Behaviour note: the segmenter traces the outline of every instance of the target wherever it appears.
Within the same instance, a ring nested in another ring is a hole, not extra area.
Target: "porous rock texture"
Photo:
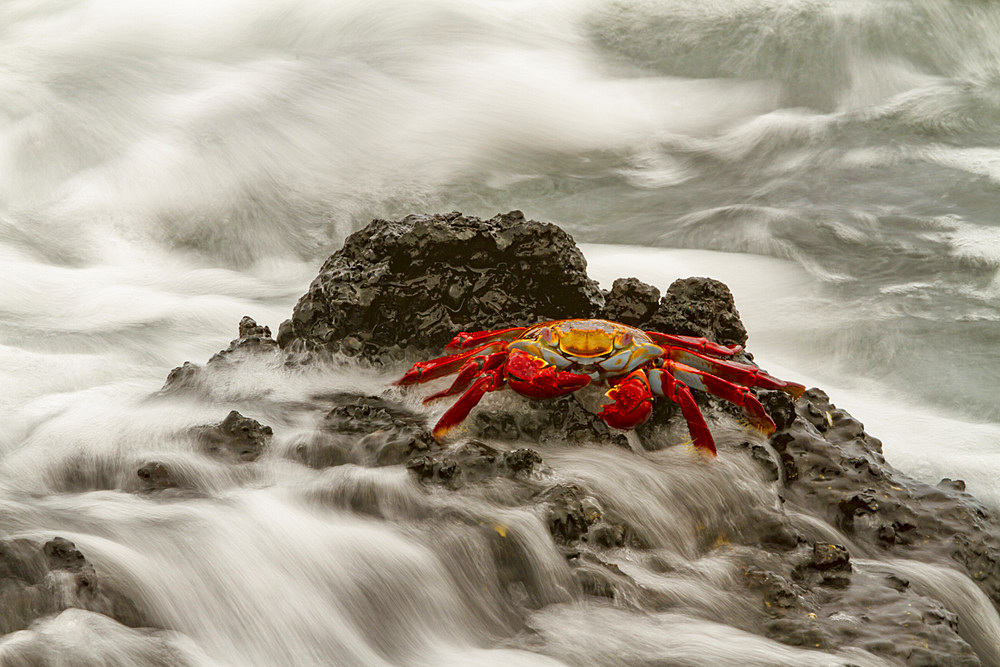
[[[760,437],[723,448],[719,457],[745,458],[747,469],[775,488],[780,507],[749,504],[740,522],[705,530],[694,547],[701,555],[721,550],[740,561],[742,577],[726,592],[744,613],[728,623],[791,645],[830,650],[862,649],[898,665],[990,665],[1000,660],[975,628],[975,611],[933,595],[917,569],[879,563],[925,563],[967,574],[996,608],[1000,607],[1000,519],[949,479],[934,487],[908,478],[884,461],[880,442],[816,388],[796,402],[783,392],[757,392],[779,428],[765,443]],[[440,353],[441,346],[458,331],[520,326],[559,317],[602,317],[668,333],[699,335],[725,343],[745,344],[748,338],[727,286],[707,278],[679,279],[664,293],[633,278],[622,278],[605,293],[586,274],[584,259],[570,237],[556,226],[526,220],[516,211],[484,221],[458,214],[408,217],[400,221],[376,220],[353,236],[328,261],[279,332],[276,344],[296,363],[351,357],[399,367]],[[404,405],[395,390],[376,396],[345,393],[315,398],[323,415],[314,434],[285,451],[286,457],[317,469],[351,463],[365,466],[404,465],[428,493],[489,494],[501,489],[523,507],[535,508],[574,570],[580,595],[607,599],[611,604],[649,611],[674,610],[678,602],[630,577],[612,561],[615,550],[624,549],[651,570],[667,572],[677,567],[650,546],[651,530],[624,515],[595,490],[554,479],[543,455],[524,444],[557,439],[633,447],[621,432],[608,428],[572,396],[545,402],[522,401],[516,409],[480,408],[466,421],[466,436],[446,446],[434,441],[420,417]],[[507,578],[533,600],[540,584],[526,576],[510,540],[500,540],[496,556]],[[639,445],[655,441],[655,429],[676,427],[681,418],[667,401],[659,401],[650,423],[638,430]],[[274,344],[256,323],[240,327],[241,337],[230,346],[274,355]],[[706,414],[725,410],[718,400],[696,396]],[[192,387],[180,369],[168,381],[168,388]],[[351,508],[376,515],[381,511],[377,498]],[[672,481],[679,486],[687,482],[680,472]]]
[[[376,220],[347,239],[343,248],[330,257],[296,306],[291,319],[281,324],[277,340],[282,349],[358,355],[370,359],[381,359],[408,349],[412,354],[441,348],[456,332],[533,324],[541,320],[591,316],[599,311],[605,301],[598,285],[585,274],[585,259],[569,235],[554,225],[526,220],[518,210],[486,220],[458,214],[410,216],[401,221]]]
[[[0,540],[0,635],[24,629],[37,619],[71,608],[85,609],[107,615],[125,625],[134,627],[145,625],[146,621],[133,603],[114,589],[107,580],[96,573],[93,566],[73,542],[61,537],[55,537],[46,541],[21,538]]]
[[[716,280],[694,278],[675,282],[661,300],[657,289],[632,278],[616,281],[608,294],[587,276],[585,259],[570,236],[556,225],[527,220],[519,210],[484,220],[456,213],[408,216],[401,221],[376,220],[347,239],[343,248],[330,257],[278,333],[277,342],[284,350],[336,352],[377,360],[440,349],[456,332],[523,326],[552,319],[598,317],[663,331],[711,338],[721,343],[746,343],[747,337],[727,286]]]
[[[263,453],[269,442],[273,433],[270,426],[263,425],[251,418],[244,416],[234,409],[220,423],[198,429],[197,436],[206,453],[219,458],[236,462],[247,462],[254,461]]]

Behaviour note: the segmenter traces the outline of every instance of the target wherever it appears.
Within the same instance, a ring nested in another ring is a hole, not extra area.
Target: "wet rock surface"
[[[575,442],[601,442],[628,448],[627,437],[624,432],[610,427],[581,405],[579,396],[574,394],[545,401],[532,401],[518,397],[516,408],[496,408],[489,410],[479,410],[473,413],[461,428],[475,437],[511,441],[547,442],[555,440]]]
[[[291,318],[281,325],[277,341],[284,350],[354,354],[371,360],[399,358],[405,352],[438,350],[461,329],[467,331],[533,324],[542,320],[595,315],[604,304],[604,297],[596,283],[585,274],[585,259],[569,235],[554,225],[526,220],[518,210],[486,220],[454,213],[426,216],[410,216],[401,221],[377,220],[348,238],[343,248],[328,259],[306,295],[297,303]]]
[[[965,574],[1000,609],[1000,520],[950,479],[934,487],[905,477],[885,462],[879,441],[817,388],[795,401],[783,392],[759,391],[758,395],[779,428],[770,438],[748,437],[720,448],[720,455],[742,463],[774,490],[775,504],[746,508],[749,525],[712,528],[699,522],[691,546],[698,556],[714,555],[732,562],[736,576],[725,593],[742,612],[725,622],[790,645],[828,650],[860,649],[895,663],[915,665],[996,665],[995,657],[972,628],[969,612],[927,586],[912,583],[895,562],[929,563]],[[584,260],[570,237],[552,225],[528,221],[517,211],[483,221],[455,213],[375,222],[355,234],[327,262],[273,342],[267,329],[244,319],[238,339],[208,364],[233,363],[240,353],[289,354],[303,364],[352,356],[402,370],[414,361],[440,355],[443,344],[458,332],[524,325],[560,317],[603,317],[666,333],[702,336],[724,343],[746,344],[748,337],[727,286],[708,278],[679,279],[664,293],[631,277],[619,280],[605,293],[586,274]],[[629,437],[596,418],[584,392],[546,402],[488,395],[445,446],[432,439],[424,413],[415,412],[399,389],[387,388],[380,396],[347,393],[316,397],[317,428],[286,447],[282,456],[318,470],[350,464],[367,467],[401,465],[422,493],[498,499],[535,515],[575,574],[576,594],[643,611],[684,610],[677,597],[630,573],[626,560],[666,576],[685,567],[660,553],[638,515],[627,517],[594,487],[558,478],[544,446],[602,443],[617,451],[645,448],[647,457],[668,446],[659,431],[685,429],[678,409],[667,401],[656,402],[652,419]],[[210,452],[234,462],[255,460],[269,444],[270,429],[233,411],[225,421],[204,431],[200,438]],[[531,580],[528,557],[505,526],[489,526],[504,586],[519,591],[529,607],[542,604],[544,583]],[[173,485],[170,471],[152,461],[138,473],[152,488]],[[200,368],[187,365],[173,371],[165,389],[195,384]],[[710,417],[730,410],[714,398],[695,396]]]
[[[154,491],[180,487],[181,483],[178,479],[176,474],[167,463],[157,461],[151,461],[139,467],[136,473],[140,480],[144,491]]]
[[[273,432],[271,427],[264,425],[253,419],[242,415],[233,409],[224,420],[214,425],[203,427],[197,430],[197,437],[205,452],[218,458],[235,462],[249,462],[254,461],[261,456],[271,439]],[[150,477],[159,472],[155,470],[150,472]]]
[[[659,289],[634,278],[620,278],[615,280],[610,291],[606,294],[605,307],[602,313],[604,318],[633,326],[643,326],[648,324],[659,308],[661,295]]]
[[[643,323],[645,328],[670,333],[705,337],[720,343],[744,345],[749,337],[741,321],[729,288],[722,282],[708,278],[688,278],[674,281],[660,302],[659,307],[650,319]]]
[[[285,363],[285,358],[277,343],[272,337],[269,327],[258,324],[252,317],[244,316],[238,324],[238,337],[232,340],[227,348],[213,355],[204,366],[188,361],[170,371],[160,393],[166,395],[185,393],[203,393],[212,372],[241,362],[249,358],[265,358],[273,360],[277,364]]]
[[[93,566],[73,542],[61,537],[55,537],[47,541],[28,539],[0,539],[0,635],[26,628],[37,619],[72,608],[83,609],[103,614],[131,627],[146,625],[146,621],[133,602],[117,591],[95,571]]]
[[[316,469],[348,463],[367,466],[385,466],[405,463],[417,454],[428,451],[435,443],[423,417],[397,403],[382,397],[343,392],[316,397],[325,407],[316,430],[308,440],[295,443],[288,454],[289,458]]]
[[[820,516],[874,554],[891,553],[910,558],[935,560],[945,555],[966,570],[995,604],[1000,607],[1000,539],[997,517],[950,479],[934,487],[908,478],[892,468],[884,459],[880,441],[866,433],[862,424],[830,402],[829,397],[817,388],[807,391],[796,406],[798,419],[771,437],[771,442],[780,457],[785,480],[782,492],[786,502]]]

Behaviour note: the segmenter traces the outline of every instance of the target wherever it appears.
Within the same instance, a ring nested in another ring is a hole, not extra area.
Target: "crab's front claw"
[[[630,429],[640,425],[646,421],[652,413],[652,394],[646,374],[640,369],[627,376],[624,380],[613,387],[605,394],[610,401],[604,404],[597,415],[611,427],[621,429]]]
[[[506,365],[506,374],[507,384],[518,393],[531,398],[542,399],[553,398],[571,393],[589,384],[591,380],[588,375],[558,370],[553,366],[539,358],[515,349],[510,351]]]

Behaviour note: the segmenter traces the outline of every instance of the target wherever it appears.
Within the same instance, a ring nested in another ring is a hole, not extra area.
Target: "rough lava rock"
[[[837,527],[872,554],[894,553],[902,557],[933,562],[949,558],[962,567],[1000,609],[1000,524],[996,515],[963,491],[965,484],[955,485],[952,480],[933,486],[913,480],[895,470],[884,460],[880,441],[865,432],[863,425],[843,410],[836,408],[822,390],[809,389],[795,406],[798,418],[771,436],[771,444],[779,456],[783,477],[782,495],[787,504],[805,509]]]
[[[722,282],[707,278],[688,278],[674,281],[669,287],[654,315],[644,324],[645,328],[670,333],[705,337],[721,343],[746,345],[748,334],[741,321],[729,288]]]
[[[197,392],[203,389],[206,373],[237,363],[249,357],[271,356],[284,362],[284,356],[271,334],[269,327],[260,325],[249,316],[244,316],[238,324],[238,337],[232,340],[228,348],[213,355],[204,367],[188,361],[170,371],[164,385],[160,390],[160,394],[171,394],[187,392]]]
[[[485,221],[458,213],[410,216],[400,221],[376,220],[348,238],[343,248],[328,259],[294,310],[292,317],[281,325],[277,340],[282,349],[359,355],[370,360],[399,357],[404,349],[411,353],[438,350],[461,329],[469,331],[531,324],[549,319],[592,316],[604,306],[603,292],[585,273],[585,259],[569,235],[555,225],[525,220],[520,211],[514,211]]]
[[[134,603],[116,590],[101,576],[74,543],[62,537],[56,537],[45,542],[29,539],[0,539],[0,635],[27,628],[36,619],[71,608],[83,609],[103,614],[133,628],[148,624]]]
[[[233,409],[221,423],[198,429],[197,436],[205,452],[217,457],[235,462],[254,462],[264,451],[271,439],[273,432],[270,426],[263,425],[251,418],[243,416],[237,411]],[[151,472],[150,477],[156,474],[155,470]]]
[[[605,319],[616,321],[632,326],[643,327],[648,324],[659,308],[661,295],[659,290],[655,287],[642,282],[635,278],[619,278],[614,281],[611,290],[606,294],[605,307],[602,314]]]

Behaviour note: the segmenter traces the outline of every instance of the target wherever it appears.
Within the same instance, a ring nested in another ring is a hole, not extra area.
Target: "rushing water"
[[[653,582],[678,600],[677,612],[643,615],[585,604],[571,595],[567,572],[536,515],[421,492],[399,468],[307,470],[279,456],[295,437],[295,424],[276,424],[276,450],[241,476],[193,452],[176,434],[189,426],[217,421],[236,405],[267,422],[270,402],[346,387],[378,392],[390,378],[368,371],[289,376],[274,367],[247,368],[203,404],[146,401],[171,368],[224,348],[244,313],[276,329],[329,253],[370,218],[450,210],[485,216],[515,208],[565,227],[583,243],[596,279],[633,275],[664,288],[679,275],[712,275],[732,286],[759,361],[778,375],[822,386],[884,442],[889,461],[919,478],[962,477],[979,497],[1000,507],[992,471],[1000,465],[1000,221],[1000,4],[968,0],[328,0],[235,0],[152,2],[113,0],[5,0],[0,11],[0,533],[70,538],[170,632],[147,635],[86,612],[68,612],[0,642],[0,659],[30,644],[41,656],[78,655],[83,663],[170,664],[168,653],[198,665],[347,664],[587,664],[675,660],[682,664],[879,664],[866,657],[809,655],[751,634],[731,617],[718,591],[731,570],[719,559]],[[702,519],[675,496],[695,475],[705,516],[736,514],[776,503],[772,489],[751,485],[731,463],[706,478],[667,457],[609,459],[605,450],[543,451],[561,477],[603,483],[616,505],[640,511],[656,548],[679,563],[691,558],[684,528]],[[487,523],[503,521],[529,555],[537,599],[530,642],[495,589],[480,532],[425,523],[427,516],[448,507]],[[136,464],[152,456],[185,466],[204,495],[170,502],[128,493]],[[378,512],[351,512],[354,497],[378,504]],[[630,482],[601,481],[609,469]]]

